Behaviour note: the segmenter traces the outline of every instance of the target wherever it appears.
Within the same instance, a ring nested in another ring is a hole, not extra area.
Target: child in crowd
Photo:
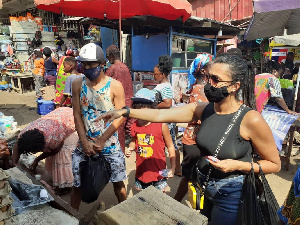
[[[157,108],[160,109],[167,109],[172,107],[173,94],[172,87],[169,81],[169,74],[171,73],[172,69],[172,59],[170,56],[164,55],[159,57],[159,62],[154,68],[154,80],[160,83],[154,88],[154,90],[158,95],[159,98]],[[168,125],[171,135],[174,146],[176,151],[175,152],[176,158],[175,175],[180,176],[182,176],[180,161],[180,153],[178,147],[176,143],[176,124],[174,123],[168,123]]]
[[[64,72],[66,73],[70,73],[70,76],[68,76],[66,81],[65,86],[63,93],[63,97],[62,97],[60,102],[60,106],[67,106],[71,107],[72,105],[71,99],[72,97],[72,84],[75,79],[80,78],[84,76],[83,74],[77,72],[76,68],[77,66],[77,62],[75,58],[76,57],[68,56],[64,61],[63,63],[64,67]]]
[[[33,75],[35,86],[36,96],[41,98],[42,94],[40,89],[44,86],[44,74],[45,70],[44,63],[43,54],[41,51],[37,51],[37,49],[34,53],[34,66]]]
[[[45,80],[48,86],[55,85],[56,85],[56,81],[57,69],[58,60],[54,57],[50,56],[52,55],[52,51],[49,47],[45,47],[43,50],[43,54],[45,55]]]
[[[175,150],[167,124],[163,123],[153,123],[141,120],[137,120],[131,127],[132,140],[126,152],[126,156],[130,157],[132,151],[136,151],[136,170],[135,187],[138,191],[144,189],[151,185],[164,192],[165,192],[167,185],[167,178],[172,178],[175,171]],[[137,109],[144,108],[155,108],[157,104],[156,103],[155,93],[145,88],[143,88],[136,93],[135,97],[131,97],[133,102],[132,107]],[[167,146],[169,153],[171,168],[169,172],[162,177],[162,172],[166,167],[165,146]]]

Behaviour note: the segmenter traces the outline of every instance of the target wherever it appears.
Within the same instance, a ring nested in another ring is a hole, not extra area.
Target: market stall
[[[172,26],[169,33],[138,35],[132,35],[132,64],[133,80],[136,82],[141,82],[145,88],[154,88],[157,84],[154,79],[153,72],[152,72],[155,65],[157,65],[159,56],[164,55],[170,55],[173,60],[173,69],[170,78],[174,93],[174,99],[176,103],[180,102],[181,96],[185,92],[189,82],[188,79],[188,70],[191,64],[198,54],[205,52],[214,55],[216,46],[216,39],[210,39],[199,36],[173,32]],[[135,85],[139,85],[141,83],[135,83]]]
[[[172,57],[173,62],[173,66],[171,74],[169,78],[173,88],[173,94],[175,103],[181,103],[182,93],[186,92],[189,85],[194,81],[188,77],[188,71],[191,64],[198,54],[205,52],[216,56],[217,42],[217,34],[221,28],[223,31],[224,35],[233,35],[239,33],[239,29],[233,26],[222,24],[216,21],[194,17],[191,17],[183,24],[178,21],[172,22],[163,21],[153,18],[144,19],[139,17],[135,20],[123,21],[123,25],[126,26],[131,21],[131,46],[132,68],[134,85],[140,87],[142,86],[152,88],[158,84],[154,80],[152,71],[155,65],[157,65],[159,56],[164,55],[168,55]],[[204,35],[212,35],[216,38],[205,38]],[[160,24],[160,26],[154,25],[155,24]]]

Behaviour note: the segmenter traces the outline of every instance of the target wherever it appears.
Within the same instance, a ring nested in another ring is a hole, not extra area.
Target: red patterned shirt
[[[61,107],[32,122],[20,132],[19,137],[25,132],[29,130],[37,129],[43,133],[45,138],[45,147],[43,152],[50,152],[59,146],[61,142],[65,140],[69,135],[75,131],[75,126],[73,114],[73,109],[68,107]]]

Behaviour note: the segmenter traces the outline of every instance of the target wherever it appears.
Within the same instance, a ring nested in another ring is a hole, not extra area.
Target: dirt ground
[[[37,113],[36,109],[37,105],[34,91],[21,94],[17,93],[13,91],[13,92],[0,91],[0,112],[3,112],[7,116],[14,116],[15,120],[21,128],[32,121],[41,117]],[[279,205],[282,205],[291,185],[292,180],[300,162],[300,158],[299,155],[295,157],[292,157],[290,169],[289,171],[282,170],[278,173],[266,175],[273,191],[278,201]],[[117,204],[117,200],[113,192],[113,187],[110,183],[104,190],[99,197],[98,202],[100,204],[101,210],[107,209]],[[133,156],[126,160],[128,178],[125,182],[127,189],[128,197],[130,197],[136,193],[133,188],[134,183],[135,165],[135,157]],[[174,196],[181,178],[176,176],[168,181],[169,187],[166,193],[172,197]],[[82,204],[80,210],[81,213],[85,214],[91,210],[96,204]],[[70,195],[69,194],[62,196],[68,203],[70,200]],[[182,203],[186,205],[189,205],[186,197]],[[181,153],[181,160],[182,158],[182,151]]]

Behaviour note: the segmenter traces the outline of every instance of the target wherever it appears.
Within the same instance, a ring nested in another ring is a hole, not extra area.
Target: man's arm
[[[112,101],[114,105],[116,110],[119,109],[123,108],[125,105],[125,97],[124,90],[122,85],[119,81],[113,80],[112,79],[111,86],[111,93]],[[97,139],[96,143],[98,147],[97,146],[97,151],[98,151],[102,150],[106,141],[110,137],[114,134],[121,125],[125,119],[126,118],[122,117],[121,118],[114,120],[107,130]]]
[[[275,97],[276,102],[278,103],[280,107],[288,113],[288,114],[297,115],[297,113],[291,110],[290,111],[287,105],[286,106],[285,100],[281,97]]]
[[[175,153],[175,149],[170,132],[168,127],[166,123],[163,123],[162,128],[162,132],[163,136],[166,146],[168,149],[170,161],[171,169],[170,173],[168,175],[169,178],[173,177],[174,173],[175,175],[176,158]]]
[[[129,158],[131,155],[132,151],[135,151],[136,144],[135,146],[136,141],[136,137],[132,137],[131,141],[129,145],[129,149],[128,147],[126,153],[125,151],[125,156]]]
[[[36,172],[36,168],[38,165],[39,161],[40,161],[48,157],[55,155],[60,151],[64,144],[64,141],[62,141],[57,148],[53,149],[52,148],[50,152],[43,152],[42,154],[35,158],[34,162],[33,163],[30,167],[29,169],[34,173]]]
[[[84,123],[81,116],[80,103],[80,94],[82,81],[82,77],[81,79],[75,79],[72,85],[72,94],[73,92],[72,101],[73,111],[75,126],[81,143],[84,151],[87,156],[88,154],[88,156],[96,154],[96,153],[93,149],[93,143],[88,140],[86,136],[86,131],[84,125]]]
[[[160,109],[166,109],[171,108],[172,104],[172,99],[164,99],[162,102],[157,105],[157,108]]]
[[[52,57],[52,62],[58,65],[59,64],[59,60],[54,57]]]

